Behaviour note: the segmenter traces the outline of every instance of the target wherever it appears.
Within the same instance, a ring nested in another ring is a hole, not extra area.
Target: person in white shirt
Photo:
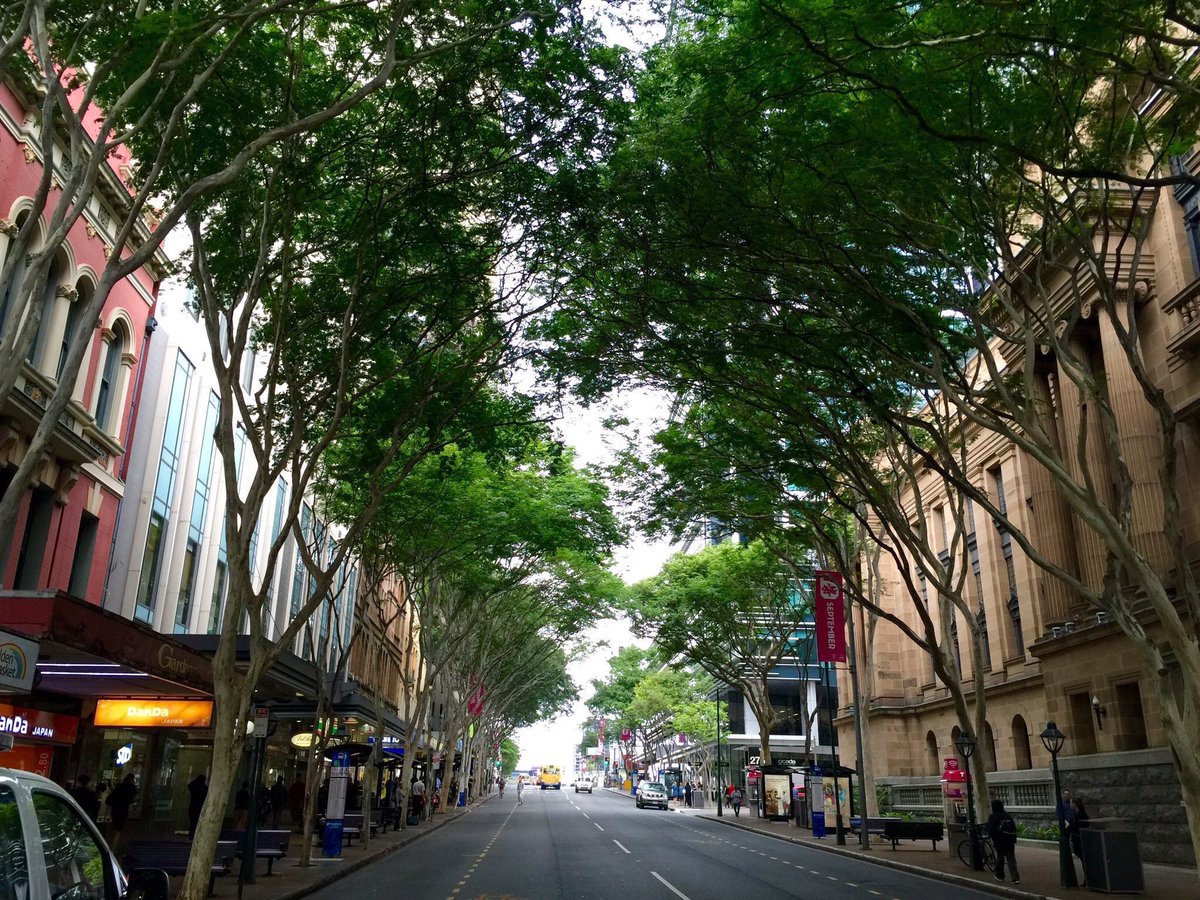
[[[518,806],[523,804],[522,796],[524,791],[525,784],[523,778],[518,778],[517,788]]]

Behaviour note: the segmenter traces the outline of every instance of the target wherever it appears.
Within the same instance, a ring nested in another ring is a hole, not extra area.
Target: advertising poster
[[[764,783],[765,813],[768,817],[780,817],[787,818],[790,814],[790,776],[786,774],[764,774],[763,779]]]

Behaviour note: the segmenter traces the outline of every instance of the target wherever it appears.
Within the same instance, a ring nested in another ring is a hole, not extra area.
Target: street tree
[[[793,655],[812,612],[811,599],[777,556],[759,540],[748,544],[728,543],[708,547],[693,555],[677,555],[666,562],[659,574],[630,588],[629,610],[640,633],[652,638],[666,657],[681,656],[705,670],[711,677],[740,691],[758,720],[763,761],[771,763],[770,735],[780,716],[770,699],[769,675],[786,656]]]

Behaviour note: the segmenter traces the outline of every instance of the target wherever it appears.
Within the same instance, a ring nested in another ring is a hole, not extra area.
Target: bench
[[[369,824],[370,834],[373,838],[379,832],[386,833],[388,824],[393,821],[393,811],[389,809],[376,809],[372,811],[372,817]]]
[[[890,840],[894,851],[899,840],[931,840],[933,849],[937,850],[937,842],[944,839],[944,830],[942,822],[916,821],[893,819],[889,819],[885,821],[882,835],[885,840]]]
[[[255,855],[256,859],[267,859],[268,863],[267,875],[273,875],[273,862],[286,856],[288,851],[291,833],[286,830],[258,829],[256,833],[256,842]],[[242,855],[244,839],[244,831],[224,830],[221,834],[221,840],[234,842],[236,847],[236,854],[240,859]]]
[[[866,820],[866,829],[869,834],[874,835],[883,835],[885,826],[889,822],[902,821],[892,817],[868,817]],[[854,816],[850,820],[850,829],[853,834],[859,834],[862,828],[862,817]]]
[[[161,870],[171,875],[183,875],[187,868],[192,846],[191,841],[169,840],[134,840],[131,844],[125,859],[128,869],[145,868]],[[234,842],[222,840],[217,843],[210,874],[208,895],[213,894],[216,876],[229,874],[236,851]]]
[[[343,817],[343,835],[348,845],[352,845],[353,839],[360,836],[363,825],[363,814],[346,813]]]

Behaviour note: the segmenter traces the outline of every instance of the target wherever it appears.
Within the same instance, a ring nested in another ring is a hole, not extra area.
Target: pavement
[[[685,808],[677,801],[672,801],[673,812],[708,819],[731,827],[753,831],[796,844],[814,848],[945,881],[1020,900],[1039,898],[1068,900],[1102,892],[1060,887],[1059,855],[1057,846],[1042,842],[1018,841],[1016,856],[1021,879],[1019,885],[998,882],[991,872],[972,872],[956,856],[950,857],[946,841],[939,842],[937,851],[933,850],[930,841],[900,842],[894,851],[890,842],[872,836],[869,850],[863,850],[856,836],[846,832],[846,846],[838,846],[832,830],[827,838],[813,838],[809,830],[799,827],[793,822],[779,822],[757,817],[744,807],[737,818],[728,807],[719,818],[715,806],[698,809]],[[1195,868],[1143,863],[1144,889],[1142,896],[1156,900],[1196,900],[1200,895],[1200,876]],[[611,793],[633,799],[627,792],[615,789],[606,789]],[[1076,862],[1077,879],[1083,877]]]
[[[302,867],[297,860],[301,836],[293,835],[290,850],[292,855],[275,863],[272,875],[266,875],[266,860],[257,860],[255,883],[238,886],[238,860],[231,875],[217,878],[212,898],[240,898],[244,900],[296,900],[331,884],[355,871],[380,860],[469,814],[478,807],[478,803],[471,806],[434,814],[432,818],[397,831],[391,829],[368,840],[365,846],[361,839],[344,848],[341,858],[327,859],[321,856],[320,845],[315,845],[310,866]],[[182,877],[172,877],[172,895],[182,883]]]
[[[854,835],[847,834],[847,844],[839,847],[833,834],[820,840],[791,822],[776,822],[757,817],[744,808],[738,818],[728,809],[718,818],[715,807],[688,809],[672,801],[674,814],[706,819],[734,829],[741,829],[859,861],[864,861],[944,882],[1018,900],[1033,898],[1076,900],[1091,892],[1086,888],[1066,889],[1059,887],[1058,848],[1025,841],[1018,842],[1017,855],[1021,884],[998,883],[990,872],[973,872],[949,854],[944,841],[935,852],[928,842],[901,842],[894,851],[889,843],[873,838],[870,848],[864,851]],[[301,867],[295,859],[286,859],[274,866],[275,875],[265,875],[265,862],[260,861],[255,884],[243,885],[240,893],[235,875],[217,879],[214,898],[240,897],[244,900],[295,900],[331,885],[347,875],[396,852],[469,814],[496,797],[476,802],[470,807],[438,814],[417,826],[375,836],[366,847],[358,840],[338,860],[325,860],[316,851],[310,867]],[[1196,869],[1144,863],[1145,897],[1154,900],[1196,900],[1200,895],[1200,881]],[[633,800],[627,792],[608,788],[603,792]],[[181,879],[171,879],[176,886]]]

